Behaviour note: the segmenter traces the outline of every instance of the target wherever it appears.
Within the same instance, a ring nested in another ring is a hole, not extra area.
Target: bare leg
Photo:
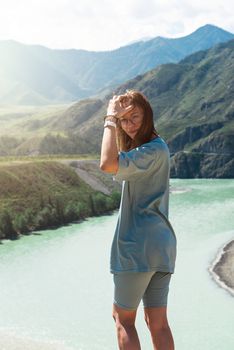
[[[139,350],[141,349],[139,340],[135,325],[136,314],[137,310],[132,311],[121,308],[113,304],[113,317],[115,321],[116,325],[117,334],[119,349],[122,350]]]
[[[153,344],[154,348],[154,350],[174,350],[174,342],[172,334],[168,323],[167,316],[167,308],[165,307],[157,307],[159,308],[153,307],[155,308],[145,308],[145,319],[148,327],[150,331]]]

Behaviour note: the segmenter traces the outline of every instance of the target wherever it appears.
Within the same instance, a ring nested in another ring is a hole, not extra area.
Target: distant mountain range
[[[142,91],[149,99],[154,110],[155,124],[161,135],[167,140],[172,156],[172,163],[171,176],[184,178],[199,177],[234,178],[234,50],[234,39],[226,43],[220,44],[208,50],[197,52],[185,58],[177,64],[164,64],[127,82],[115,90],[117,94],[123,93],[127,88]],[[53,125],[53,129],[64,129],[69,128],[76,129],[78,135],[83,136],[92,143],[96,143],[98,149],[100,148],[102,133],[102,120],[101,116],[105,114],[108,96],[103,100],[91,100],[79,102],[67,110]],[[87,114],[84,106],[87,102]],[[92,113],[92,105],[94,113]]]
[[[203,177],[226,178],[234,178],[234,47],[234,39],[225,43],[219,44],[210,49],[197,52],[176,63],[163,64],[152,70],[122,84],[115,90],[118,95],[129,89],[141,90],[149,99],[154,111],[155,125],[160,134],[168,143],[172,157],[171,176],[184,178]],[[101,141],[103,133],[103,117],[106,113],[107,104],[111,94],[101,98],[94,98],[84,99],[72,105],[62,112],[45,117],[36,116],[33,120],[21,122],[15,116],[17,123],[9,129],[9,133],[15,127],[19,135],[32,135],[23,141],[7,138],[0,140],[0,154],[62,154],[93,153],[100,154]],[[12,152],[8,153],[11,146]]]
[[[134,43],[112,51],[100,52],[93,52],[82,50],[53,50],[45,47],[33,45],[26,45],[13,41],[0,41],[0,105],[42,105],[62,103],[77,101],[83,98],[98,95],[104,96],[107,92],[128,80],[146,72],[162,64],[178,62],[188,55],[197,51],[207,49],[218,43],[227,41],[234,38],[234,34],[212,25],[205,25],[189,35],[181,38],[173,39],[159,37]]]

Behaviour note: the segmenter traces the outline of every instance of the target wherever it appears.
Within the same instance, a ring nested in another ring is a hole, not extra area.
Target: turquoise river
[[[112,350],[117,349],[114,323],[111,315],[112,305],[112,276],[109,272],[109,260],[110,248],[117,219],[117,211],[110,215],[92,218],[78,224],[74,224],[54,230],[38,232],[15,241],[4,241],[0,246],[0,332],[27,339],[44,341],[50,344],[57,343],[56,348],[79,350]],[[234,180],[221,180],[203,179],[181,180],[173,179],[170,184],[173,190],[170,196],[170,220],[176,232],[178,243],[178,250],[175,275],[173,275],[169,293],[168,316],[177,350],[234,350],[234,298],[229,292],[219,286],[213,279],[209,269],[221,248],[234,237]],[[137,318],[137,326],[143,350],[152,349],[149,333],[144,321],[142,305],[140,305]]]

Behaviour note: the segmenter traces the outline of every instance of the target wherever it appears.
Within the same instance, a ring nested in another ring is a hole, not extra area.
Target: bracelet
[[[104,117],[104,121],[109,120],[115,122],[117,121],[117,118],[115,116],[111,115],[107,115]]]
[[[104,128],[107,126],[111,126],[116,128],[116,123],[110,120],[106,120],[104,124]]]

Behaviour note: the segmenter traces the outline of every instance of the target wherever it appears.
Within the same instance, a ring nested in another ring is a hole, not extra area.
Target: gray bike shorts
[[[136,310],[142,299],[144,307],[160,307],[167,306],[167,301],[171,276],[171,273],[165,272],[159,272],[154,271],[150,272],[135,272],[115,274],[113,275],[114,283],[114,304],[121,308],[132,310]]]

